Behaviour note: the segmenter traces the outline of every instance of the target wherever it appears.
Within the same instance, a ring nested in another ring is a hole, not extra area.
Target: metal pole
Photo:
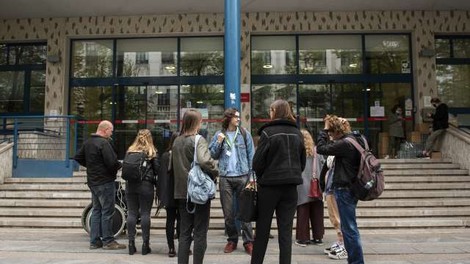
[[[240,0],[225,0],[225,39],[224,44],[225,58],[224,56],[225,65],[224,69],[225,75],[225,108],[233,107],[239,109],[241,108],[240,97],[240,60],[241,56],[240,47],[240,10],[241,12],[240,4]]]

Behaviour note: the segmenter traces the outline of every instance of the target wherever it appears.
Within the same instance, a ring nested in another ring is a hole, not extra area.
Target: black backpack
[[[149,169],[150,161],[148,161],[145,153],[141,152],[128,152],[125,156],[122,167],[122,178],[127,181],[132,182],[141,182],[146,175]]]

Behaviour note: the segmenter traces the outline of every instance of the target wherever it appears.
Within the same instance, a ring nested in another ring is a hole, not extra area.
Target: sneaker
[[[116,241],[113,241],[105,245],[103,245],[103,249],[108,250],[114,250],[125,249],[126,247],[126,245],[120,244]]]
[[[302,247],[306,247],[309,243],[311,241],[306,240],[308,241],[299,240],[297,240],[295,241],[295,245],[297,245]]]
[[[168,253],[168,257],[172,258],[176,256],[176,253],[175,248],[170,248]]]
[[[322,239],[313,239],[309,241],[311,242],[309,243],[320,246],[321,245],[323,245],[323,243]]]
[[[237,248],[237,244],[235,242],[229,241],[226,245],[224,249],[224,253],[231,253]]]
[[[348,257],[347,251],[342,247],[328,253],[328,257],[332,259],[340,260],[343,259],[347,259]]]
[[[251,256],[253,251],[253,244],[252,242],[248,242],[243,245],[245,249],[245,252]]]
[[[426,153],[422,152],[424,153],[420,153],[415,156],[418,158],[426,158],[424,159],[429,158],[431,157]]]
[[[341,248],[341,245],[340,245],[336,242],[334,243],[329,247],[325,248],[324,251],[325,254],[329,254],[330,252],[335,250]]]
[[[103,247],[103,243],[100,241],[96,242],[98,243],[93,244],[91,243],[89,247],[90,250],[101,248]]]

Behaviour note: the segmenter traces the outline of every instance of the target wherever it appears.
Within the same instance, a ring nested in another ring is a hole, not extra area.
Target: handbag
[[[248,179],[244,187],[240,193],[238,199],[238,207],[237,219],[243,222],[249,222],[256,221],[257,217],[257,194],[258,196],[257,189],[257,182],[255,173],[252,173]]]
[[[310,181],[310,186],[309,190],[308,195],[310,198],[321,199],[322,197],[322,193],[320,187],[319,180],[316,176],[316,169],[317,165],[316,154],[316,149],[313,157],[312,172],[312,177]]]

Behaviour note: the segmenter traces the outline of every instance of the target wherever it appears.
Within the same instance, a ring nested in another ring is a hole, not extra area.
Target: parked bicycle
[[[113,218],[113,229],[114,237],[117,237],[126,231],[126,227],[127,211],[127,207],[125,195],[125,189],[123,185],[122,181],[115,181],[116,187],[116,195],[115,210]],[[93,213],[92,207],[92,203],[91,203],[85,207],[82,213],[81,220],[81,224],[84,229],[88,234],[90,231],[91,221],[92,211]]]

